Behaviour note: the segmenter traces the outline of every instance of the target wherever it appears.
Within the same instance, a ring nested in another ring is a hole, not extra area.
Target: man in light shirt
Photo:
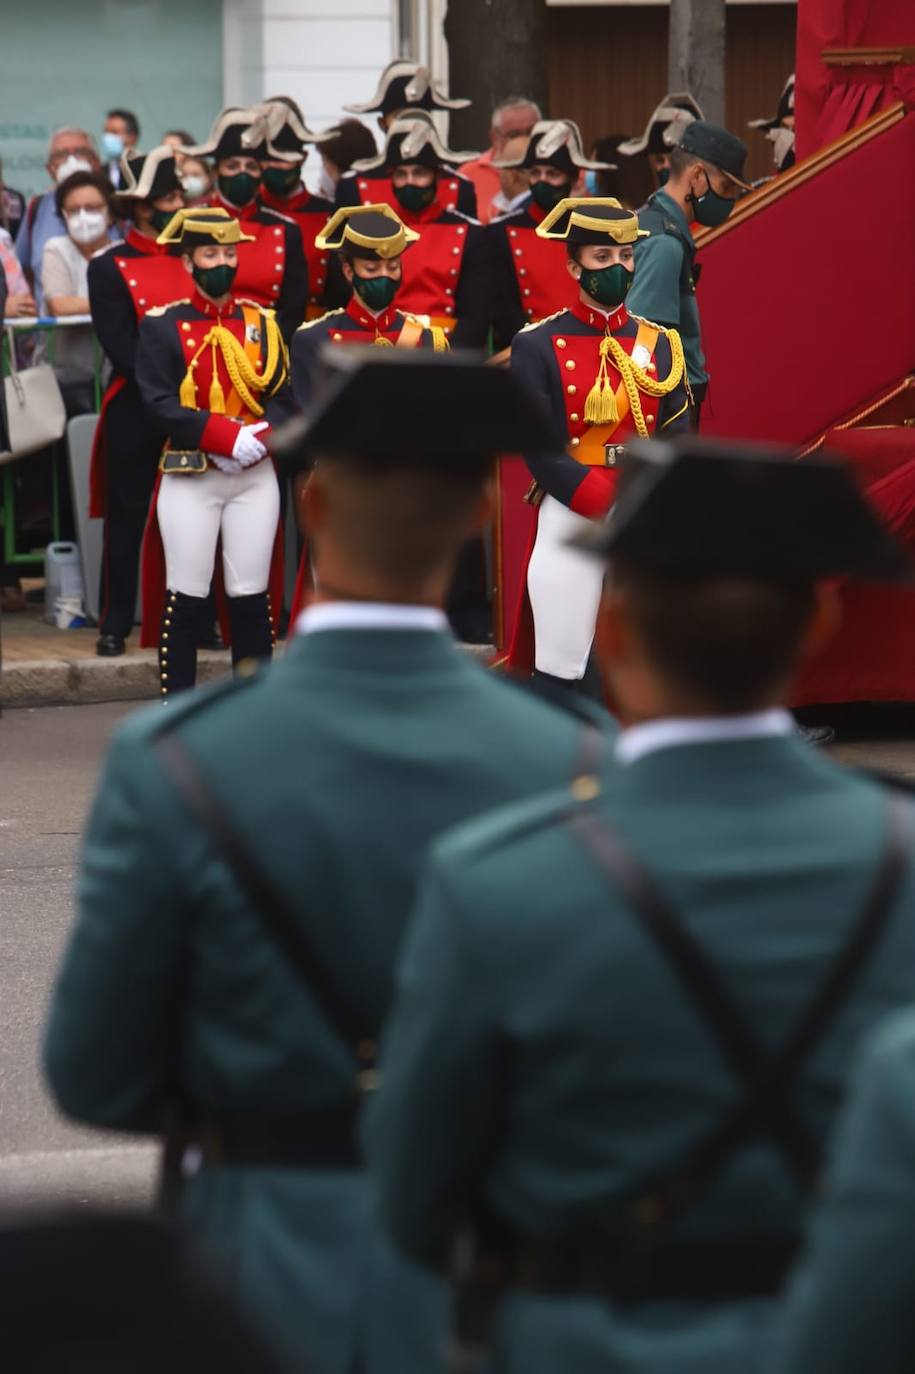
[[[765,1369],[777,1328],[780,1290],[811,1210],[815,1186],[855,1043],[885,1011],[911,1002],[915,991],[915,819],[910,800],[843,770],[797,738],[784,707],[795,666],[817,649],[837,619],[837,592],[825,579],[858,575],[869,580],[912,575],[908,558],[881,526],[840,466],[796,462],[794,454],[701,444],[695,439],[633,445],[610,521],[579,536],[594,556],[610,561],[596,647],[624,728],[590,770],[565,789],[476,820],[433,846],[399,970],[399,990],[382,1049],[383,1080],[369,1113],[367,1143],[393,1239],[414,1259],[444,1267],[455,1235],[471,1221],[489,1245],[477,1278],[477,1339],[491,1310],[491,1364],[494,1374],[745,1374]],[[481,1304],[478,1286],[487,1274],[497,1289]]]

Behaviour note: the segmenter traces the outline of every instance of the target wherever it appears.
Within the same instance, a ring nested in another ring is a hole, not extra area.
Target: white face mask
[[[197,175],[188,175],[182,179],[182,187],[185,197],[190,200],[198,199],[206,193],[208,186],[207,182],[204,177]]]
[[[78,244],[89,244],[99,239],[105,234],[107,227],[107,217],[104,211],[94,211],[81,208],[67,216],[67,228],[69,236]]]
[[[71,154],[60,165],[55,174],[56,183],[60,184],[71,175],[78,171],[90,172],[92,169],[91,165],[87,160]]]
[[[325,168],[321,174],[318,186],[318,195],[323,198],[328,200],[333,204],[336,194],[336,183]]]
[[[776,168],[780,168],[795,144],[795,130],[778,126],[767,134],[773,145],[774,153],[774,160]]]

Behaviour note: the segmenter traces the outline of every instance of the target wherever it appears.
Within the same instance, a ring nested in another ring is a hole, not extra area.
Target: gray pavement
[[[78,847],[103,749],[112,729],[131,707],[116,704],[7,711],[0,721],[0,1206],[9,1207],[53,1200],[77,1203],[87,1201],[134,1202],[148,1196],[154,1167],[154,1150],[111,1134],[78,1129],[61,1120],[44,1091],[39,1061],[41,1031],[54,972],[73,913],[73,887]]]
[[[105,744],[116,724],[136,706],[125,703],[8,710],[0,721],[0,1209],[49,1202],[139,1203],[151,1195],[156,1159],[156,1148],[128,1137],[79,1129],[60,1119],[44,1090],[39,1061],[41,1032],[55,969],[73,914],[73,890],[79,845]],[[848,762],[915,777],[915,713],[889,708],[868,714],[863,723],[846,720],[843,738],[836,752]]]

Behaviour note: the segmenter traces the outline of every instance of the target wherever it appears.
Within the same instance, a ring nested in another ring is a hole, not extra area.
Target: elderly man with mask
[[[53,135],[49,144],[46,168],[52,184],[48,191],[30,200],[16,237],[16,253],[30,283],[34,287],[40,313],[44,312],[39,279],[44,250],[49,239],[65,235],[67,231],[65,222],[57,209],[55,201],[57,187],[76,171],[98,172],[101,168],[95,143],[91,135],[84,130],[74,126],[59,128]]]

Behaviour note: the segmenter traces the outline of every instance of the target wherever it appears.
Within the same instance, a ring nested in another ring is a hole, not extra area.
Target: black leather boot
[[[269,594],[265,592],[245,596],[228,598],[228,603],[232,643],[232,662],[236,668],[245,661],[271,658],[273,650],[273,636]]]
[[[207,598],[199,598],[169,591],[166,596],[159,646],[160,691],[163,699],[194,686],[196,681],[197,649],[201,623],[207,607]]]

